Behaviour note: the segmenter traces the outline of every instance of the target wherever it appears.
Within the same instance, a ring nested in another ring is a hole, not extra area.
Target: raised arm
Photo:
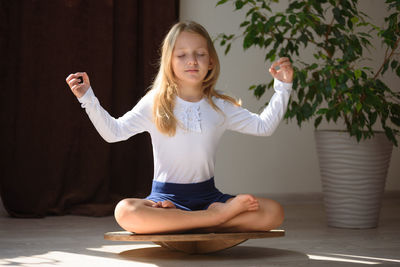
[[[89,79],[86,73],[76,73],[68,76],[67,81],[68,84],[80,103],[85,110],[94,126],[104,140],[110,143],[114,142],[123,141],[136,134],[147,130],[150,122],[149,118],[150,114],[148,106],[149,95],[146,95],[136,106],[121,117],[116,119],[109,114],[100,104],[91,87],[90,86]],[[78,79],[79,75],[83,77],[83,83],[80,85]]]
[[[288,102],[289,101],[292,85],[291,83],[284,83],[276,79],[274,80],[274,88],[275,92],[267,106],[260,115],[251,112],[244,108],[235,106],[229,103],[225,104],[224,112],[227,116],[227,129],[247,134],[262,136],[269,136],[275,131],[282,119],[286,111]]]
[[[270,135],[275,131],[285,114],[292,89],[293,73],[293,69],[291,64],[289,58],[284,57],[273,63],[269,69],[269,71],[274,78],[274,88],[275,92],[268,105],[260,115],[250,112],[243,108],[232,105],[227,105],[226,113],[228,117],[228,129],[248,134],[266,136]]]

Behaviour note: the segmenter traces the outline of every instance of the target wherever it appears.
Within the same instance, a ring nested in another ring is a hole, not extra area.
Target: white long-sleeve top
[[[161,182],[180,183],[196,183],[205,181],[214,176],[214,168],[217,145],[225,130],[231,130],[247,134],[263,136],[270,136],[275,130],[285,114],[292,87],[292,83],[283,83],[275,78],[274,85],[275,92],[268,105],[260,115],[253,113],[242,107],[238,107],[227,101],[217,98],[213,98],[214,103],[220,108],[223,114],[213,109],[206,98],[196,102],[189,102],[177,97],[174,113],[179,122],[175,135],[171,137],[163,134],[158,131],[152,119],[152,112],[154,92],[150,91],[127,113],[117,119],[113,118],[100,104],[91,87],[79,100],[93,124],[101,136],[108,142],[116,142],[125,140],[138,133],[148,131],[151,136],[154,160],[154,179]]]

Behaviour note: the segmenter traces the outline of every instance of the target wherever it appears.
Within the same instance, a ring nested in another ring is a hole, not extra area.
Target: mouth
[[[190,70],[185,70],[185,72],[194,73],[194,72],[198,72],[200,70],[196,69],[188,69]]]

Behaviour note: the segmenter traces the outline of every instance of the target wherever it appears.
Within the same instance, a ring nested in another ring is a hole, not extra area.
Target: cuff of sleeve
[[[77,98],[80,103],[83,104],[89,103],[93,103],[95,102],[95,98],[96,98],[93,91],[91,87],[89,87],[89,88],[83,96],[79,98]]]
[[[277,91],[281,91],[289,93],[292,91],[292,84],[294,83],[287,83],[283,82],[278,79],[274,78],[274,90]]]

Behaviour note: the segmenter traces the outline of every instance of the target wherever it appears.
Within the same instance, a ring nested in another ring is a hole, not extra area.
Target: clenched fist
[[[289,58],[285,57],[283,57],[273,63],[269,69],[269,71],[273,77],[283,82],[288,83],[292,83],[293,81],[293,68]],[[279,67],[278,71],[274,68]]]
[[[90,83],[88,75],[84,72],[78,72],[74,74],[70,74],[66,79],[66,81],[74,95],[78,98],[82,97],[90,87]]]

